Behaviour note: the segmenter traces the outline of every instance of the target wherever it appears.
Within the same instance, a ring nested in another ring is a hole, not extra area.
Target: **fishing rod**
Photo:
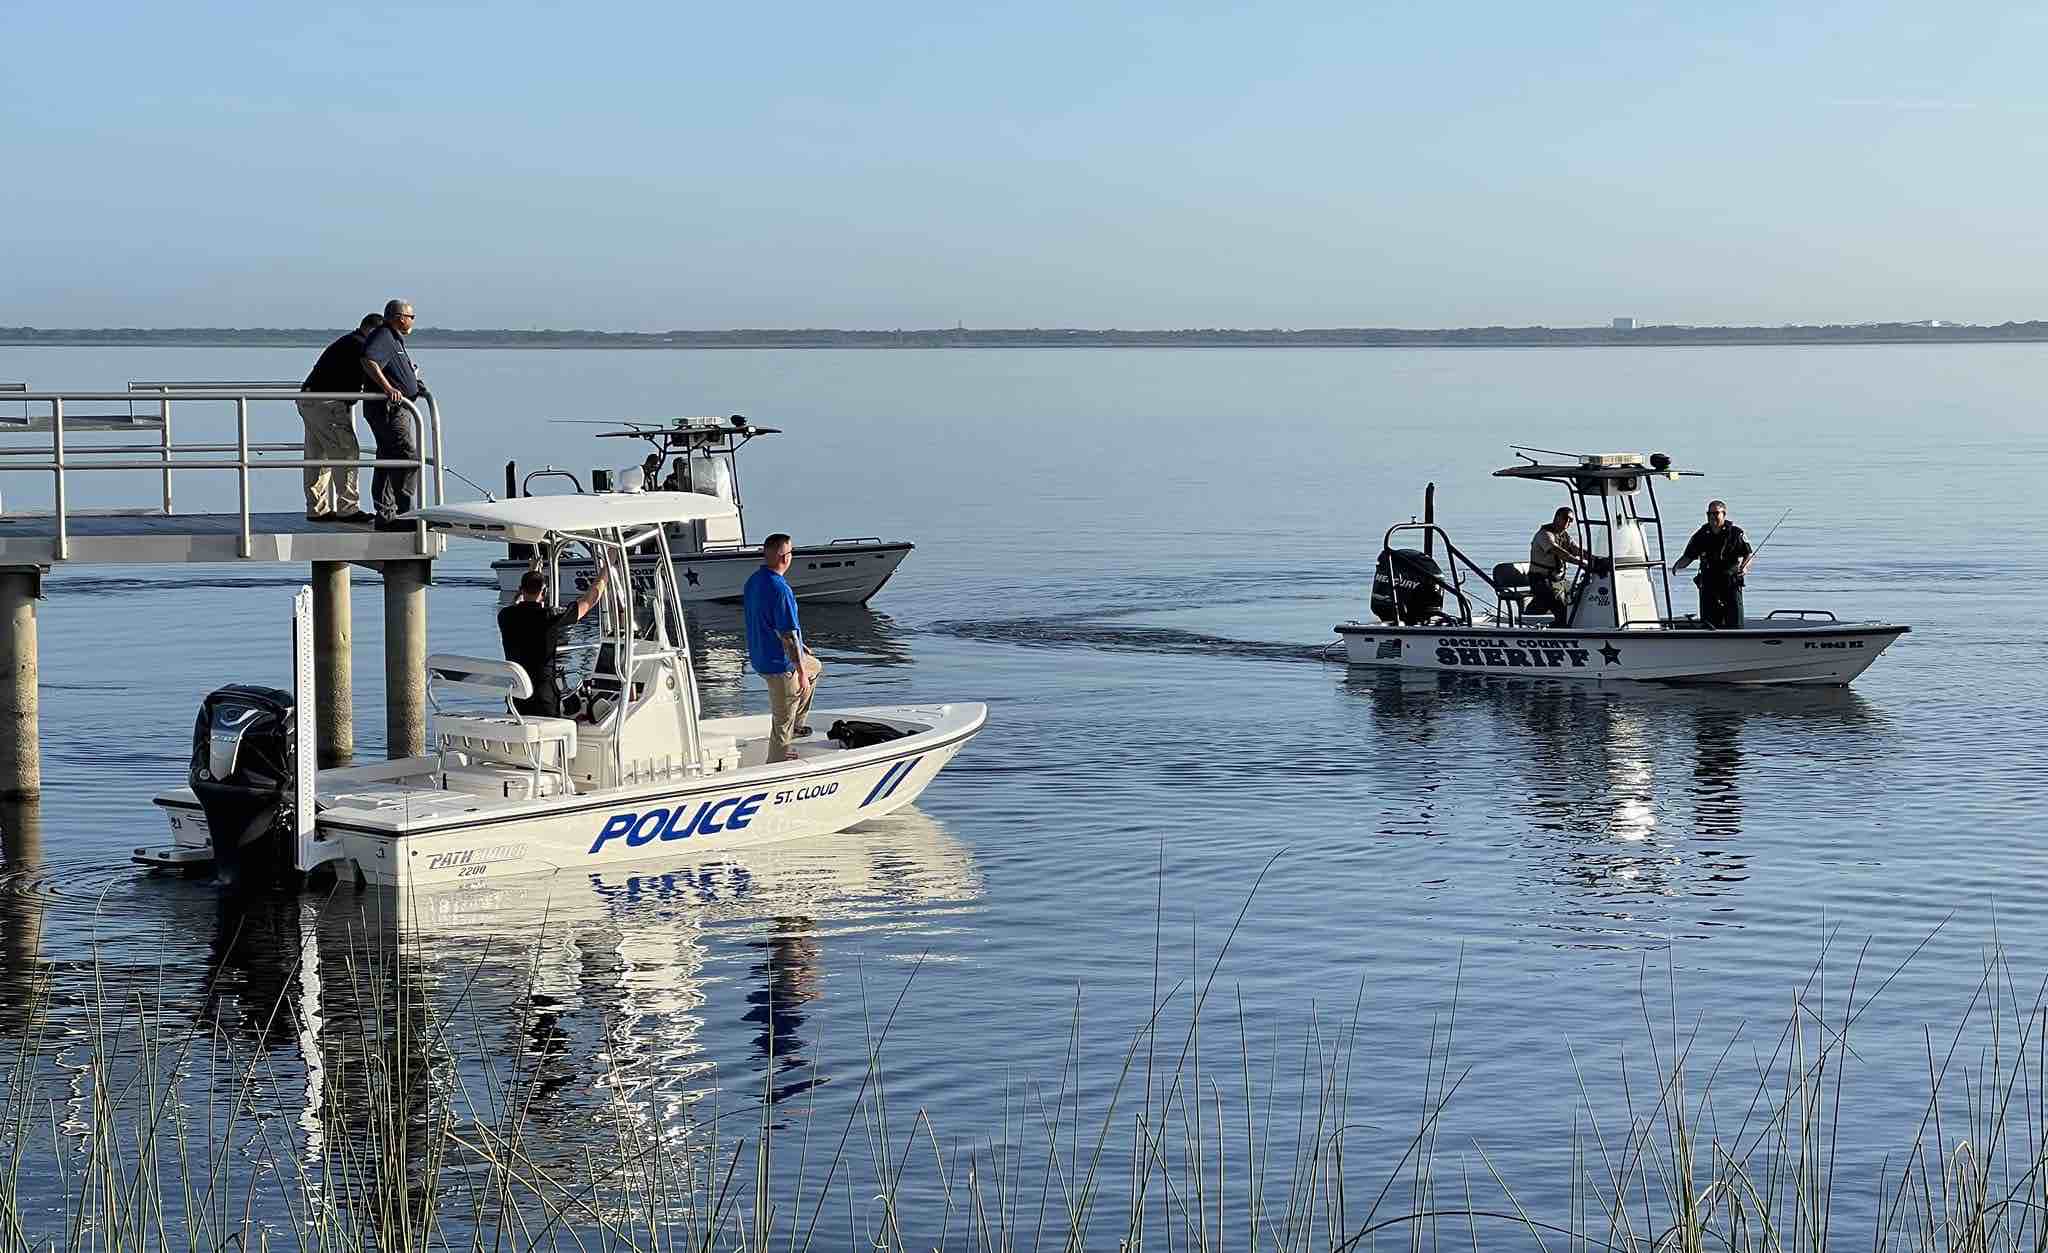
[[[1755,555],[1765,546],[1789,517],[1793,509],[1789,507],[1763,539],[1751,551],[1750,560],[1754,560]]]
[[[1753,562],[1756,556],[1782,526],[1794,509],[1789,507],[1781,516],[1762,540],[1752,548],[1747,561]]]

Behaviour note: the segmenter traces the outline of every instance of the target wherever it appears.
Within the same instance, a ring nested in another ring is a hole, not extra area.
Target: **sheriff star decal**
[[[1611,643],[1602,645],[1598,651],[1602,654],[1604,665],[1618,664],[1620,657],[1620,649]]]
[[[684,575],[687,585],[692,586],[698,586],[700,582],[700,577],[698,573],[692,569],[685,568]]]

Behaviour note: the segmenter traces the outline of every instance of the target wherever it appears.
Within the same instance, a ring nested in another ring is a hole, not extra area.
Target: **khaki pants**
[[[1526,602],[1525,613],[1550,612],[1555,615],[1555,626],[1566,627],[1569,613],[1566,603],[1567,584],[1561,571],[1555,574],[1538,571],[1531,574],[1531,590]]]
[[[350,403],[345,401],[302,401],[296,403],[305,428],[305,460],[356,460],[361,451],[354,429]],[[356,469],[350,468],[309,467],[303,472],[308,515],[352,514],[361,511]]]
[[[811,706],[817,678],[822,672],[822,664],[811,654],[803,653],[801,661],[805,674],[812,680],[808,691],[800,690],[796,673],[791,671],[763,676],[771,697],[771,725],[767,761],[771,763],[788,758],[797,727],[803,725]]]

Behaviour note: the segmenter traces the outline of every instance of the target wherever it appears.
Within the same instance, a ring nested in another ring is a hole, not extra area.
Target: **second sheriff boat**
[[[758,545],[747,542],[737,454],[757,437],[780,434],[779,428],[758,426],[742,415],[726,417],[683,417],[660,422],[621,422],[597,438],[645,441],[652,450],[644,463],[623,473],[621,483],[638,477],[645,487],[710,496],[731,506],[730,510],[692,522],[676,522],[667,528],[670,552],[684,602],[739,603],[746,580],[758,564]],[[799,602],[866,605],[893,575],[914,548],[911,542],[864,536],[796,546],[786,578]],[[597,567],[589,560],[573,552],[559,563],[555,582],[560,598],[572,601],[588,587]],[[493,563],[503,600],[510,601],[529,565],[516,556]],[[548,467],[528,473],[525,481],[549,477],[566,478],[583,487],[572,471]]]

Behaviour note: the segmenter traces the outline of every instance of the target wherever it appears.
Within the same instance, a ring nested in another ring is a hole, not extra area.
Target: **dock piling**
[[[32,566],[0,568],[0,801],[34,800],[40,795],[39,720],[39,676],[36,601],[41,595],[41,569]]]
[[[387,756],[394,759],[424,753],[425,746],[426,591],[432,563],[423,559],[385,562],[382,570],[384,587]]]
[[[347,562],[313,561],[317,753],[318,764],[322,769],[350,763],[354,752],[352,708],[352,625],[350,568]]]

